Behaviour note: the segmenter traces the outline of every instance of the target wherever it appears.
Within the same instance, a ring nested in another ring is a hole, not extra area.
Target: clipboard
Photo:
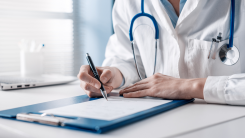
[[[100,134],[129,124],[155,115],[178,107],[192,102],[194,101],[194,99],[186,100],[174,100],[168,103],[164,104],[142,111],[132,114],[116,119],[108,121],[109,120],[101,120],[89,118],[69,116],[54,115],[50,114],[40,113],[39,111],[51,109],[66,106],[84,102],[96,100],[101,98],[91,98],[86,95],[79,96],[58,100],[52,101],[20,107],[6,110],[0,111],[0,117],[3,118],[26,122],[39,124],[58,127],[68,129],[78,130],[95,133],[99,133]],[[110,93],[109,96],[119,96],[119,93]]]

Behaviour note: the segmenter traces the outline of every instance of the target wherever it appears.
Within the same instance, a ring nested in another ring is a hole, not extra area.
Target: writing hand
[[[100,91],[101,84],[100,83],[97,79],[95,79],[93,74],[91,70],[89,65],[84,65],[82,66],[81,66],[79,74],[77,76],[80,80],[80,85],[88,96],[91,97],[97,97],[102,96],[101,92]],[[113,67],[96,67],[97,70],[100,77],[100,81],[102,82],[107,93],[110,93],[113,89],[118,87],[121,85],[122,81],[122,77],[121,73],[117,68]]]

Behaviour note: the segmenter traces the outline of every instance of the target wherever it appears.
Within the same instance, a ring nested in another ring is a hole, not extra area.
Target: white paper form
[[[85,102],[57,108],[41,111],[42,112],[58,115],[73,116],[89,118],[103,120],[108,120],[108,121],[123,117],[132,114],[145,110],[161,105],[172,101],[170,100],[151,99],[139,98],[131,98],[115,97],[111,96],[113,97],[108,97],[108,101],[107,101],[103,98],[96,100]]]

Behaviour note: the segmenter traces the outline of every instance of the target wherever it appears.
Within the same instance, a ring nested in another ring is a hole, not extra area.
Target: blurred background
[[[30,40],[28,41],[35,40],[36,43],[42,43],[46,45],[42,50],[44,54],[44,73],[57,73],[67,75],[74,75],[76,76],[79,70],[80,66],[87,63],[85,55],[88,52],[92,57],[96,66],[100,66],[104,60],[105,48],[109,38],[113,33],[112,21],[111,16],[114,0],[0,0],[0,73],[9,72],[16,72],[20,71],[20,49],[17,44],[23,39]]]

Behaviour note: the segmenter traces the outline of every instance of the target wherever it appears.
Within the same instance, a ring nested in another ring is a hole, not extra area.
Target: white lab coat
[[[216,38],[220,31],[222,33],[223,41],[216,45],[216,50],[224,44],[229,42],[230,6],[230,0],[188,0],[185,5],[179,17],[176,28],[173,28],[171,21],[160,0],[145,0],[145,12],[154,16],[158,23],[160,34],[158,49],[157,63],[156,72],[160,73],[178,78],[207,78],[204,89],[204,98],[206,102],[211,103],[238,105],[245,105],[245,0],[236,0],[235,19],[234,45],[240,49],[240,59],[235,65],[231,66],[224,65],[219,59],[218,54],[216,54],[216,60],[207,58],[212,38]],[[109,40],[106,50],[106,58],[103,63],[103,66],[108,66],[117,67],[122,73],[125,79],[125,87],[140,80],[139,79],[135,68],[129,35],[129,28],[131,20],[137,13],[141,12],[140,6],[142,0],[116,0],[113,10],[113,22],[115,33]],[[141,57],[142,61],[140,68],[142,73],[145,72],[148,77],[152,75],[154,63],[154,36],[155,30],[151,20],[142,16],[140,19],[137,19],[134,25],[134,39],[139,51],[137,58]]]

